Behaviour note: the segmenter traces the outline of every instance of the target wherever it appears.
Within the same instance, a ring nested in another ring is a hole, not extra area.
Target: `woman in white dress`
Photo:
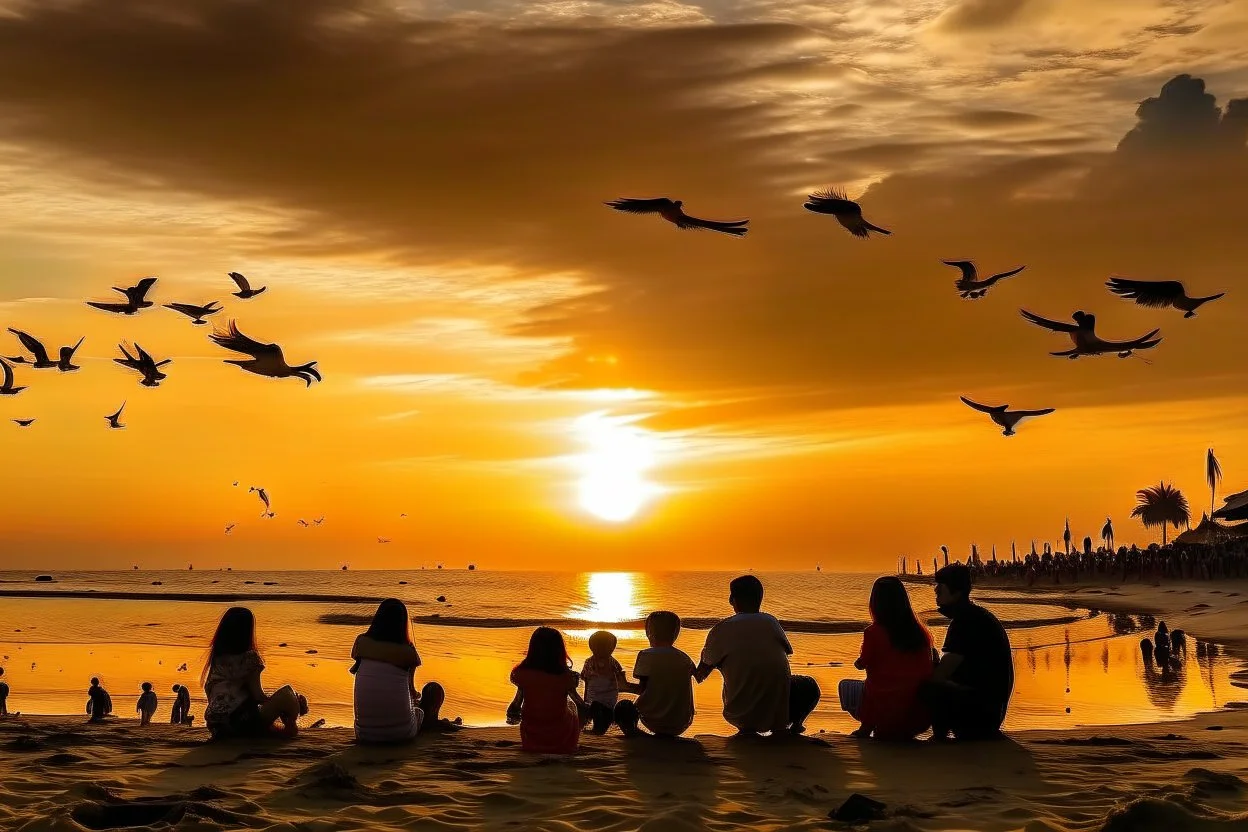
[[[421,661],[411,638],[409,617],[406,607],[400,600],[391,598],[381,603],[367,632],[357,637],[351,653],[355,663],[350,670],[355,675],[354,694],[355,728],[358,741],[366,743],[403,742],[414,738],[423,726],[436,725],[445,696],[442,686],[435,682],[427,683],[421,691],[416,690],[415,675]]]

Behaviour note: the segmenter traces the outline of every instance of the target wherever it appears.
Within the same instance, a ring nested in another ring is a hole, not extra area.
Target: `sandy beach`
[[[349,728],[311,728],[289,742],[206,744],[203,729],[154,725],[142,730],[132,719],[91,727],[78,718],[23,716],[0,722],[0,827],[19,831],[130,828],[321,830],[460,829],[609,830],[753,829],[766,830],[848,828],[827,816],[855,791],[885,803],[887,816],[870,828],[896,830],[1125,830],[1248,829],[1248,711],[1246,702],[1187,721],[1084,730],[1015,732],[1007,742],[967,746],[862,742],[832,733],[780,741],[737,741],[711,735],[673,743],[586,736],[578,756],[567,760],[523,755],[515,728],[469,728],[447,735],[425,735],[408,747],[358,747]],[[1164,586],[1094,587],[1035,592],[1038,604],[1070,601],[1110,611],[1152,612],[1201,639],[1216,639],[1242,655],[1248,654],[1248,585],[1223,583]]]

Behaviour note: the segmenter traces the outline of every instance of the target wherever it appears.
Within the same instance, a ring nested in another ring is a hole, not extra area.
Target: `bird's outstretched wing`
[[[737,236],[744,236],[748,231],[749,219],[724,222],[704,219],[687,215],[684,215],[676,224],[678,228],[688,230],[710,230]]]
[[[85,304],[94,308],[109,312],[123,313],[132,310],[133,306],[129,303],[116,303],[92,301],[87,301]]]
[[[119,409],[113,414],[105,418],[111,420],[115,420],[119,418],[124,410],[125,406],[124,400],[123,403]]]
[[[1010,411],[1019,420],[1027,419],[1050,414],[1055,412],[1055,408],[1048,408],[1044,409],[1023,411]]]
[[[1023,318],[1032,323],[1055,332],[1070,333],[1077,332],[1079,328],[1076,324],[1054,321],[1034,314],[1024,309],[1019,309]]]
[[[231,272],[227,274],[236,284],[241,291],[246,292],[251,290],[251,286],[245,276],[237,272]]]
[[[1147,333],[1134,339],[1122,341],[1101,340],[1101,345],[1108,350],[1121,350],[1132,349],[1136,350],[1147,349],[1157,346],[1163,340],[1155,337],[1161,330],[1155,329]]]
[[[275,358],[284,362],[284,358],[280,347],[276,343],[263,344],[245,335],[239,331],[235,321],[231,320],[228,325],[228,330],[224,333],[217,331],[210,335],[211,341],[229,350],[252,356],[258,359],[268,357]]]
[[[1026,266],[1020,266],[1018,268],[1004,272],[992,275],[989,279],[990,282],[994,282],[1011,277],[1018,274],[1026,268]]]
[[[845,191],[837,187],[828,187],[812,193],[808,197],[808,202],[820,208],[849,211],[857,211],[861,209],[854,201],[848,199]],[[817,210],[808,205],[806,207],[811,210]]]
[[[124,292],[127,296],[137,303],[143,301],[147,293],[157,281],[157,277],[146,277],[138,282],[135,286]]]
[[[639,214],[657,213],[674,207],[674,202],[668,198],[643,199],[629,198],[620,198],[604,203],[614,209],[625,212]]]
[[[264,504],[267,510],[270,506],[270,500],[265,489],[262,488],[257,490],[258,495]]]
[[[0,384],[0,387],[8,388],[12,386],[14,379],[14,374],[10,365],[5,360],[0,360],[0,369],[2,369],[3,375],[3,384]]]
[[[1112,293],[1124,298],[1133,300],[1141,306],[1156,308],[1166,307],[1186,297],[1183,285],[1180,281],[1145,281],[1122,278],[1112,278],[1105,283]]]
[[[946,265],[958,268],[962,274],[962,280],[969,281],[975,281],[977,277],[977,271],[972,261],[944,261],[940,261]]]
[[[68,347],[62,348],[61,353],[67,359],[72,358],[75,353],[77,352],[81,345],[85,340],[85,336],[82,336],[72,348]]]
[[[961,401],[968,406],[976,410],[987,414],[991,414],[1005,409],[1005,406],[996,406],[996,407],[984,405],[973,401],[963,396],[959,396]]]
[[[199,317],[200,314],[205,311],[204,308],[192,304],[178,303],[172,303],[164,304],[165,308],[170,309],[191,317]]]
[[[9,332],[15,335],[25,348],[40,361],[44,362],[48,361],[48,354],[42,343],[27,333],[9,327]]]

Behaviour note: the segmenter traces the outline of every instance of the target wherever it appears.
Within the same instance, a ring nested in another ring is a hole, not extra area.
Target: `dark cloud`
[[[972,110],[953,114],[949,118],[952,123],[964,127],[976,129],[990,129],[1032,126],[1042,123],[1043,119],[1033,114],[1006,110]]]
[[[1183,73],[1165,83],[1158,96],[1142,101],[1136,111],[1138,123],[1123,137],[1118,146],[1119,153],[1141,155],[1163,153],[1203,152],[1212,149],[1222,149],[1239,152],[1244,151],[1244,101],[1233,101],[1228,105],[1225,118],[1213,94],[1207,92],[1204,80]]]
[[[1002,27],[1017,20],[1030,4],[1032,0],[960,0],[940,17],[939,26],[947,30],[962,31],[984,30]]]

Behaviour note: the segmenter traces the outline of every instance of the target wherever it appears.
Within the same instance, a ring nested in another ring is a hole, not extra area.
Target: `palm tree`
[[[1211,489],[1211,509],[1210,516],[1212,516],[1216,499],[1216,484],[1222,480],[1222,473],[1220,465],[1211,448],[1207,452],[1206,468],[1207,470],[1207,481]]]
[[[1177,489],[1163,481],[1158,486],[1144,489],[1137,492],[1138,505],[1131,512],[1131,517],[1139,517],[1146,528],[1162,526],[1162,546],[1167,544],[1166,525],[1173,525],[1177,530],[1180,526],[1190,522],[1190,509],[1186,497]]]
[[[1101,534],[1108,550],[1112,552],[1114,548],[1114,535],[1111,518],[1107,517],[1106,523],[1103,527]]]

